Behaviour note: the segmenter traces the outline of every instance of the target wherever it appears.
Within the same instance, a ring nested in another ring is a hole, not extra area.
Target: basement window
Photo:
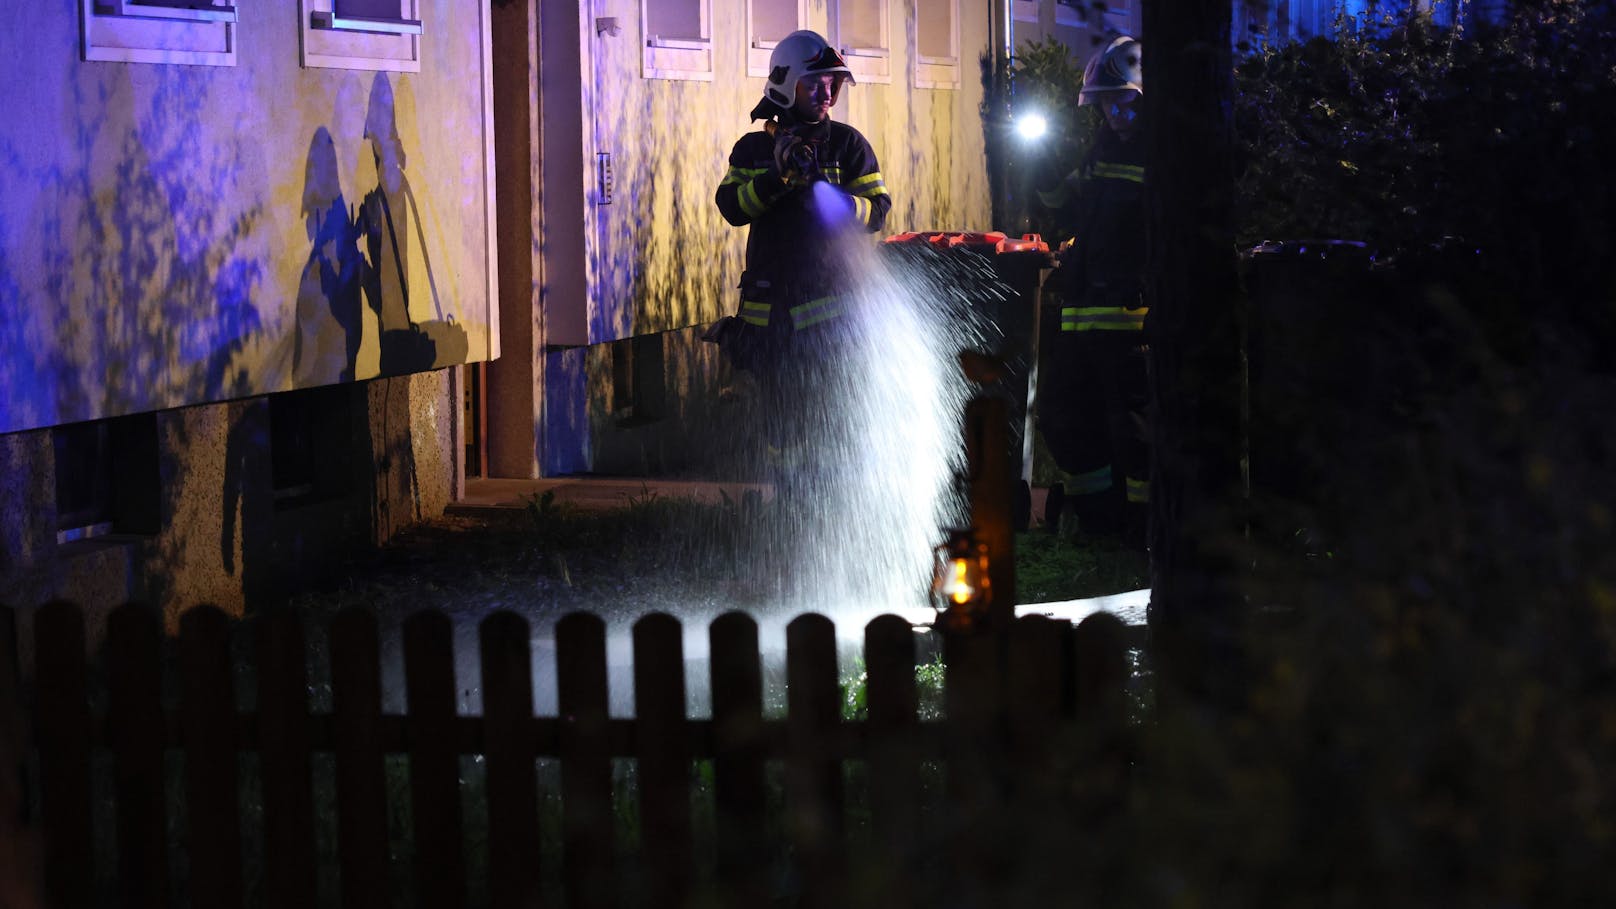
[[[127,535],[152,535],[158,531],[160,507],[160,479],[155,415],[149,413],[104,420],[64,425],[52,428],[58,544],[62,544],[114,534]]]
[[[657,333],[637,336],[612,342],[610,348],[613,383],[611,396],[613,417],[618,427],[626,428],[655,422],[665,416],[666,396],[664,334]]]
[[[912,68],[914,87],[924,89],[958,89],[960,83],[959,38],[957,0],[915,0],[915,52]]]
[[[233,0],[80,0],[82,36],[81,49],[84,61],[96,61],[231,66],[236,65],[236,40],[237,14]]]
[[[769,61],[774,49],[783,37],[804,27],[806,19],[805,0],[747,0],[748,47],[747,52],[747,75],[754,77],[766,77],[769,73]]]
[[[353,490],[353,395],[364,386],[343,383],[269,395],[271,474],[273,497],[278,510],[343,497]]]
[[[891,82],[890,59],[889,4],[883,0],[835,0],[832,10],[832,42],[837,46],[857,80],[861,82],[883,84]]]
[[[419,72],[421,67],[421,43],[423,24],[419,17],[419,0],[298,0],[300,28],[301,64],[306,68],[328,68],[399,72]]]
[[[710,0],[640,0],[643,42],[642,68],[644,77],[678,80],[713,81],[713,53],[711,37]]]

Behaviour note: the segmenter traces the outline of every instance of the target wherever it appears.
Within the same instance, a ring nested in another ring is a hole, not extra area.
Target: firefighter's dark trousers
[[[1124,532],[1142,537],[1148,510],[1149,468],[1146,410],[1148,402],[1147,352],[1143,332],[1110,330],[1061,331],[1051,339],[1040,366],[1037,424],[1052,457],[1063,472],[1067,500],[1084,532]]]
[[[753,373],[758,387],[756,435],[750,440],[757,455],[759,473],[774,486],[774,520],[757,529],[755,552],[749,558],[756,582],[789,587],[792,564],[800,560],[804,542],[835,537],[837,520],[846,519],[840,504],[860,472],[858,460],[863,454],[854,437],[856,425],[849,417],[850,384],[853,380],[845,326],[836,321],[819,323],[798,332],[783,316],[784,308],[777,306],[767,327],[743,323],[735,328],[735,342],[729,351],[732,363]]]

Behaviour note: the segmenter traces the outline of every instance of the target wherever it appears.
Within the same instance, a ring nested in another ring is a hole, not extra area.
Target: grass
[[[1044,603],[1103,596],[1140,589],[1149,586],[1149,564],[1147,555],[1124,546],[1117,537],[1076,537],[1037,530],[1018,534],[1016,538],[1016,589],[1021,603]]]

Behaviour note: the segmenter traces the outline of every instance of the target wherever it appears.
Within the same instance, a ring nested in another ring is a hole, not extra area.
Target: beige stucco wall
[[[727,156],[736,139],[754,127],[747,115],[762,95],[764,79],[747,75],[745,52],[748,45],[744,0],[714,0],[712,6],[713,79],[706,82],[643,77],[640,0],[597,0],[589,16],[617,18],[622,32],[613,37],[582,28],[586,224],[548,223],[546,231],[581,230],[588,241],[589,343],[706,323],[735,308],[731,291],[741,271],[746,231],[726,224],[713,203],[713,192],[727,170]],[[913,10],[907,0],[891,0],[891,83],[869,81],[847,88],[834,115],[862,131],[875,148],[895,204],[886,230],[991,230],[980,108],[982,92],[978,59],[988,48],[989,3],[960,1],[960,85],[954,90],[914,89],[910,75]],[[598,152],[612,155],[614,191],[611,204],[602,203],[593,161]],[[811,3],[805,26],[827,32],[827,14],[823,3]]]
[[[487,0],[421,0],[422,64],[419,74],[301,67],[296,3],[241,3],[234,67],[82,61],[78,0],[23,0],[8,4],[0,46],[0,79],[9,99],[0,125],[0,388],[0,433],[486,359],[492,355],[486,68]],[[365,210],[384,211],[388,222],[380,237],[401,251],[372,257],[357,221]],[[382,290],[362,295],[351,278],[368,266]]]

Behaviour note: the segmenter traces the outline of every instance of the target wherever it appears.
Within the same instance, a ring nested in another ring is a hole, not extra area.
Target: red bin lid
[[[906,232],[887,237],[884,242],[891,243],[924,243],[941,248],[963,247],[982,252],[990,250],[994,253],[1027,252],[1037,252],[1048,253],[1049,247],[1038,234],[1026,234],[1019,238],[1012,238],[1001,232],[965,232],[931,231],[927,232]]]

